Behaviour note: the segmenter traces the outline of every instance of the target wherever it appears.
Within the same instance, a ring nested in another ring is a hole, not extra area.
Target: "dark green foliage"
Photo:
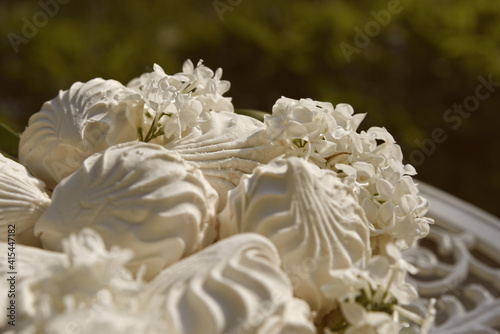
[[[0,153],[8,154],[12,158],[17,158],[18,154],[19,139],[19,135],[10,129],[6,126],[0,123]]]

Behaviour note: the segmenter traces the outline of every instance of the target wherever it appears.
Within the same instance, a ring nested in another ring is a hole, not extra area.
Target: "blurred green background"
[[[386,127],[402,147],[407,160],[416,166],[419,179],[447,191],[500,217],[500,180],[499,127],[500,85],[480,88],[481,100],[476,97],[481,78],[500,83],[500,2],[488,0],[314,1],[215,0],[203,1],[120,1],[16,0],[0,2],[1,58],[0,122],[5,123],[18,132],[22,131],[30,115],[38,111],[43,102],[56,96],[59,89],[67,89],[74,81],[86,81],[95,77],[112,78],[125,83],[144,72],[151,71],[153,63],[159,63],[168,74],[179,72],[184,59],[203,60],[211,69],[224,68],[223,78],[231,81],[232,87],[228,94],[237,108],[250,108],[268,111],[280,96],[295,98],[308,97],[316,100],[351,104],[357,113],[368,113],[361,129],[376,125]],[[446,111],[465,102],[470,110],[459,113]],[[431,137],[436,128],[442,129],[439,143]]]

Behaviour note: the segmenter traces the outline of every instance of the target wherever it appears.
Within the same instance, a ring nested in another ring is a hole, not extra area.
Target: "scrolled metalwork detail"
[[[412,306],[417,309],[423,309],[429,298],[437,298],[436,324],[431,333],[440,334],[500,333],[500,264],[492,254],[500,252],[500,243],[491,242],[497,237],[491,233],[500,233],[500,220],[468,205],[460,205],[461,201],[424,184],[421,188],[424,197],[430,198],[431,206],[430,216],[436,220],[428,237],[404,253],[405,259],[419,269],[419,273],[407,279],[418,289],[421,299]]]

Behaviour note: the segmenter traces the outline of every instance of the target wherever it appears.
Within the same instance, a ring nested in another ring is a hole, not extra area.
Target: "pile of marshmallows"
[[[398,332],[407,322],[425,332],[433,325],[432,302],[426,314],[416,314],[404,308],[418,297],[416,290],[405,281],[406,273],[416,269],[401,257],[401,252],[428,234],[431,219],[425,216],[428,208],[411,177],[416,172],[411,165],[403,165],[401,150],[384,127],[356,131],[365,114],[354,114],[350,105],[280,98],[263,122],[235,113],[230,98],[222,96],[229,88],[229,82],[221,80],[222,70],[212,71],[200,61],[195,67],[188,59],[179,74],[167,75],[160,66],[125,85],[113,80],[94,79],[85,83],[77,82],[44,105],[32,118],[21,137],[19,163],[0,155],[0,213],[1,241],[6,242],[7,225],[15,225],[19,295],[16,332],[66,332],[70,329],[82,333],[338,333]],[[7,259],[1,259],[0,271],[7,273]],[[6,319],[1,319],[0,326],[7,326]]]

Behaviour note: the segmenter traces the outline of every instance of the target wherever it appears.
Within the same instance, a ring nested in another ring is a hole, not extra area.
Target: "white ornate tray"
[[[426,298],[437,298],[436,326],[431,333],[447,334],[464,333],[500,333],[500,220],[476,207],[431,186],[420,182],[419,187],[422,196],[430,201],[431,207],[428,215],[435,219],[435,223],[431,228],[429,236],[416,247],[407,251],[404,256],[421,270],[419,274],[411,278],[412,283],[416,285],[422,298],[416,307],[424,307]]]

